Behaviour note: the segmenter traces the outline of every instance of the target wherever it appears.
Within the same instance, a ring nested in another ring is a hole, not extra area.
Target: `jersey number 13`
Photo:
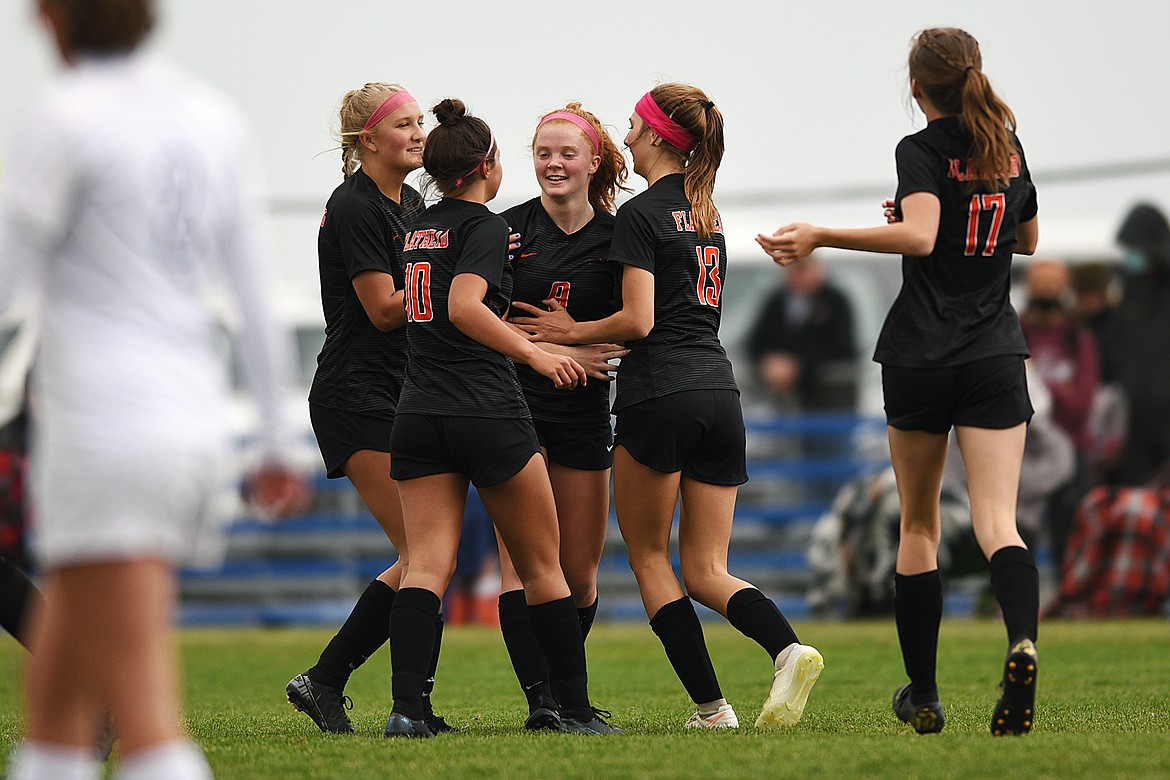
[[[698,277],[696,285],[696,292],[700,304],[715,307],[719,306],[722,284],[719,249],[717,246],[698,246],[696,250],[698,265]]]

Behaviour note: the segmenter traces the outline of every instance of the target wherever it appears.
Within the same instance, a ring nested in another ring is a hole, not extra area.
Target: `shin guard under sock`
[[[677,600],[663,605],[650,620],[651,628],[659,638],[675,671],[691,698],[696,704],[708,702],[723,698],[703,635],[702,627],[690,598],[684,596]]]
[[[532,629],[548,663],[552,692],[563,711],[571,717],[589,710],[586,658],[579,620],[576,608],[571,597],[567,596],[550,602],[529,606]]]
[[[916,704],[937,700],[936,672],[938,639],[943,603],[941,579],[938,569],[914,575],[895,574],[895,596],[894,600],[896,624],[906,672],[911,682],[911,701]]]
[[[390,631],[394,639],[391,644],[393,711],[412,719],[425,718],[422,695],[434,651],[436,628],[436,616],[441,603],[439,597],[430,591],[419,588],[403,588],[398,593],[390,615]]]
[[[777,606],[755,587],[741,589],[731,596],[727,605],[727,618],[733,627],[762,646],[774,662],[781,651],[790,645],[799,641],[796,634]]]
[[[312,680],[342,691],[353,671],[359,667],[388,640],[390,613],[397,593],[381,580],[374,579],[364,590],[344,623],[322,652],[318,661],[307,673]]]
[[[990,576],[992,587],[1002,612],[1009,643],[1014,644],[1023,639],[1038,640],[1039,582],[1038,571],[1031,553],[1027,548],[1013,546],[1001,548],[990,557]]]
[[[522,589],[501,593],[499,597],[499,611],[501,632],[515,673],[527,700],[530,712],[545,705],[543,696],[551,697],[551,687],[548,663],[533,631],[530,612]]]

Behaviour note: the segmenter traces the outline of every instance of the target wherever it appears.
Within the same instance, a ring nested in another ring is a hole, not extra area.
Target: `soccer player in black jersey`
[[[887,226],[840,230],[795,223],[756,240],[783,266],[821,246],[903,254],[903,285],[879,336],[874,359],[882,365],[889,442],[901,503],[901,532],[895,578],[895,614],[908,682],[896,691],[892,705],[897,716],[923,734],[941,731],[945,719],[935,677],[942,590],[938,569],[939,495],[949,431],[954,427],[966,469],[973,524],[977,540],[990,562],[991,582],[1005,621],[1009,644],[1000,694],[990,723],[993,734],[1023,734],[1032,727],[1037,666],[1038,578],[1034,560],[1017,530],[1015,511],[1026,428],[1032,414],[1023,367],[1027,351],[1020,323],[1009,301],[1012,253],[1033,254],[1038,238],[1036,197],[1010,108],[996,95],[983,71],[978,42],[964,30],[937,27],[920,32],[913,41],[909,60],[910,90],[929,122],[925,129],[900,141],[896,151],[898,186],[895,200],[886,202]]]
[[[755,725],[766,728],[797,723],[824,662],[816,649],[802,644],[774,603],[749,583],[727,573],[727,554],[738,486],[747,480],[744,424],[732,368],[718,337],[727,251],[712,192],[723,149],[723,115],[699,88],[674,82],[658,86],[637,103],[626,138],[636,173],[645,178],[650,188],[619,208],[609,257],[623,265],[622,306],[614,315],[592,322],[576,322],[563,311],[537,313],[523,324],[542,339],[566,343],[625,341],[631,352],[622,362],[614,410],[617,416],[614,479],[618,519],[650,623],[698,710],[684,725],[691,728],[735,728],[739,719],[722,695],[691,598],[724,615],[736,628],[763,646],[774,663],[773,686]],[[680,493],[679,551],[685,591],[672,570],[669,547],[673,513]]]
[[[540,118],[531,147],[541,195],[502,213],[511,228],[523,238],[512,255],[514,312],[526,312],[560,306],[578,320],[596,320],[615,312],[619,271],[607,258],[613,233],[615,198],[627,175],[622,153],[595,115],[574,102]],[[609,507],[609,486],[613,441],[610,423],[607,360],[624,356],[628,351],[614,344],[554,347],[569,350],[595,381],[569,391],[561,390],[527,366],[517,365],[517,373],[530,409],[547,466],[555,500],[560,532],[560,560],[578,610],[583,636],[587,636],[598,609],[597,572],[604,545]],[[520,581],[501,544],[502,590],[499,601],[500,624],[512,663],[529,704],[528,729],[537,730],[556,725],[555,703],[551,701],[548,666],[532,631]]]
[[[351,673],[388,640],[390,610],[408,556],[398,490],[390,475],[390,433],[405,373],[406,347],[402,252],[403,239],[423,207],[421,196],[404,182],[407,175],[421,166],[426,135],[419,103],[397,84],[369,83],[344,95],[339,113],[343,180],[330,197],[320,226],[318,243],[322,304],[326,325],[325,338],[309,397],[311,419],[329,478],[348,477],[400,556],[397,561],[368,585],[345,622],[323,651],[316,665],[287,683],[288,700],[325,732],[350,733],[354,730],[344,708],[344,687]],[[428,678],[426,717],[435,731],[451,728],[429,709],[429,689],[433,684],[433,668]],[[441,636],[442,617],[436,611],[437,630]]]
[[[431,737],[433,733],[423,718],[423,687],[434,651],[435,615],[453,572],[469,481],[475,484],[522,580],[532,626],[548,664],[563,731],[598,735],[618,731],[600,719],[589,703],[584,645],[577,610],[560,566],[555,503],[531,417],[511,359],[524,362],[559,388],[570,389],[587,380],[585,370],[572,358],[545,352],[503,321],[511,290],[505,274],[509,236],[507,223],[484,206],[497,193],[503,172],[494,136],[484,120],[468,115],[462,101],[446,98],[432,109],[438,123],[424,153],[424,167],[443,198],[419,217],[404,243],[408,353],[407,373],[391,438],[392,476],[398,481],[411,560],[391,612],[393,709],[384,730],[387,737]]]

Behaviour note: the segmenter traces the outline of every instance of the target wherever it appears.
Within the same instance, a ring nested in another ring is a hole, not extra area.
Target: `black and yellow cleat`
[[[1006,659],[999,695],[993,714],[990,727],[994,736],[1026,734],[1031,730],[1035,716],[1035,697],[1038,668],[1037,651],[1032,640],[1024,639],[1013,645]]]
[[[896,716],[902,721],[913,726],[916,732],[920,734],[928,734],[941,732],[945,724],[945,715],[941,701],[937,699],[921,704],[916,705],[911,702],[911,685],[907,683],[898,688],[895,692],[892,705]]]

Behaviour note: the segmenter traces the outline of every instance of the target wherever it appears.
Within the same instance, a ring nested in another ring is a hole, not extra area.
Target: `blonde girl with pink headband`
[[[632,155],[634,171],[646,180],[649,188],[618,209],[609,258],[623,265],[621,308],[612,315],[592,322],[577,322],[564,311],[536,312],[521,323],[534,337],[563,344],[625,341],[631,353],[622,360],[614,409],[617,418],[613,470],[618,521],[651,625],[697,710],[684,725],[689,728],[737,728],[738,716],[722,695],[692,599],[719,613],[766,650],[774,664],[773,685],[755,725],[761,728],[794,725],[801,717],[811,688],[824,666],[818,650],[802,644],[774,603],[749,583],[727,572],[727,553],[738,486],[747,480],[744,424],[731,364],[719,339],[722,289],[727,269],[726,245],[712,193],[724,146],[722,114],[704,92],[687,84],[669,83],[654,88],[637,102],[625,141]],[[680,583],[671,566],[670,543],[673,515],[680,496],[678,548],[684,583]]]
[[[349,616],[313,667],[293,678],[286,686],[287,699],[326,733],[352,733],[344,689],[351,672],[386,643],[389,635],[389,616],[408,557],[398,487],[390,475],[390,434],[406,369],[405,311],[403,301],[403,239],[424,207],[421,196],[404,179],[422,165],[426,138],[422,111],[416,99],[399,84],[373,82],[345,94],[340,107],[340,139],[343,181],[330,196],[319,228],[318,251],[325,338],[309,397],[311,419],[329,479],[348,477],[397,552],[399,559],[366,586]],[[428,676],[425,716],[433,732],[451,729],[429,707],[434,668]],[[436,632],[441,638],[442,618],[436,613]]]
[[[575,102],[539,118],[531,146],[540,195],[501,214],[522,240],[510,259],[514,280],[511,309],[522,317],[533,311],[564,308],[577,320],[594,320],[613,314],[620,268],[607,260],[614,227],[615,199],[627,176],[624,156],[596,116]],[[598,608],[597,571],[606,537],[613,441],[609,410],[610,359],[623,357],[628,351],[616,344],[559,346],[546,343],[545,348],[570,351],[594,381],[570,391],[558,390],[526,366],[517,365],[517,374],[530,408],[555,498],[560,534],[560,559],[575,602],[583,635],[587,637]],[[533,633],[522,590],[505,548],[500,548],[504,584],[499,600],[500,624],[511,660],[529,705],[528,730],[549,729],[555,722],[548,664]]]

